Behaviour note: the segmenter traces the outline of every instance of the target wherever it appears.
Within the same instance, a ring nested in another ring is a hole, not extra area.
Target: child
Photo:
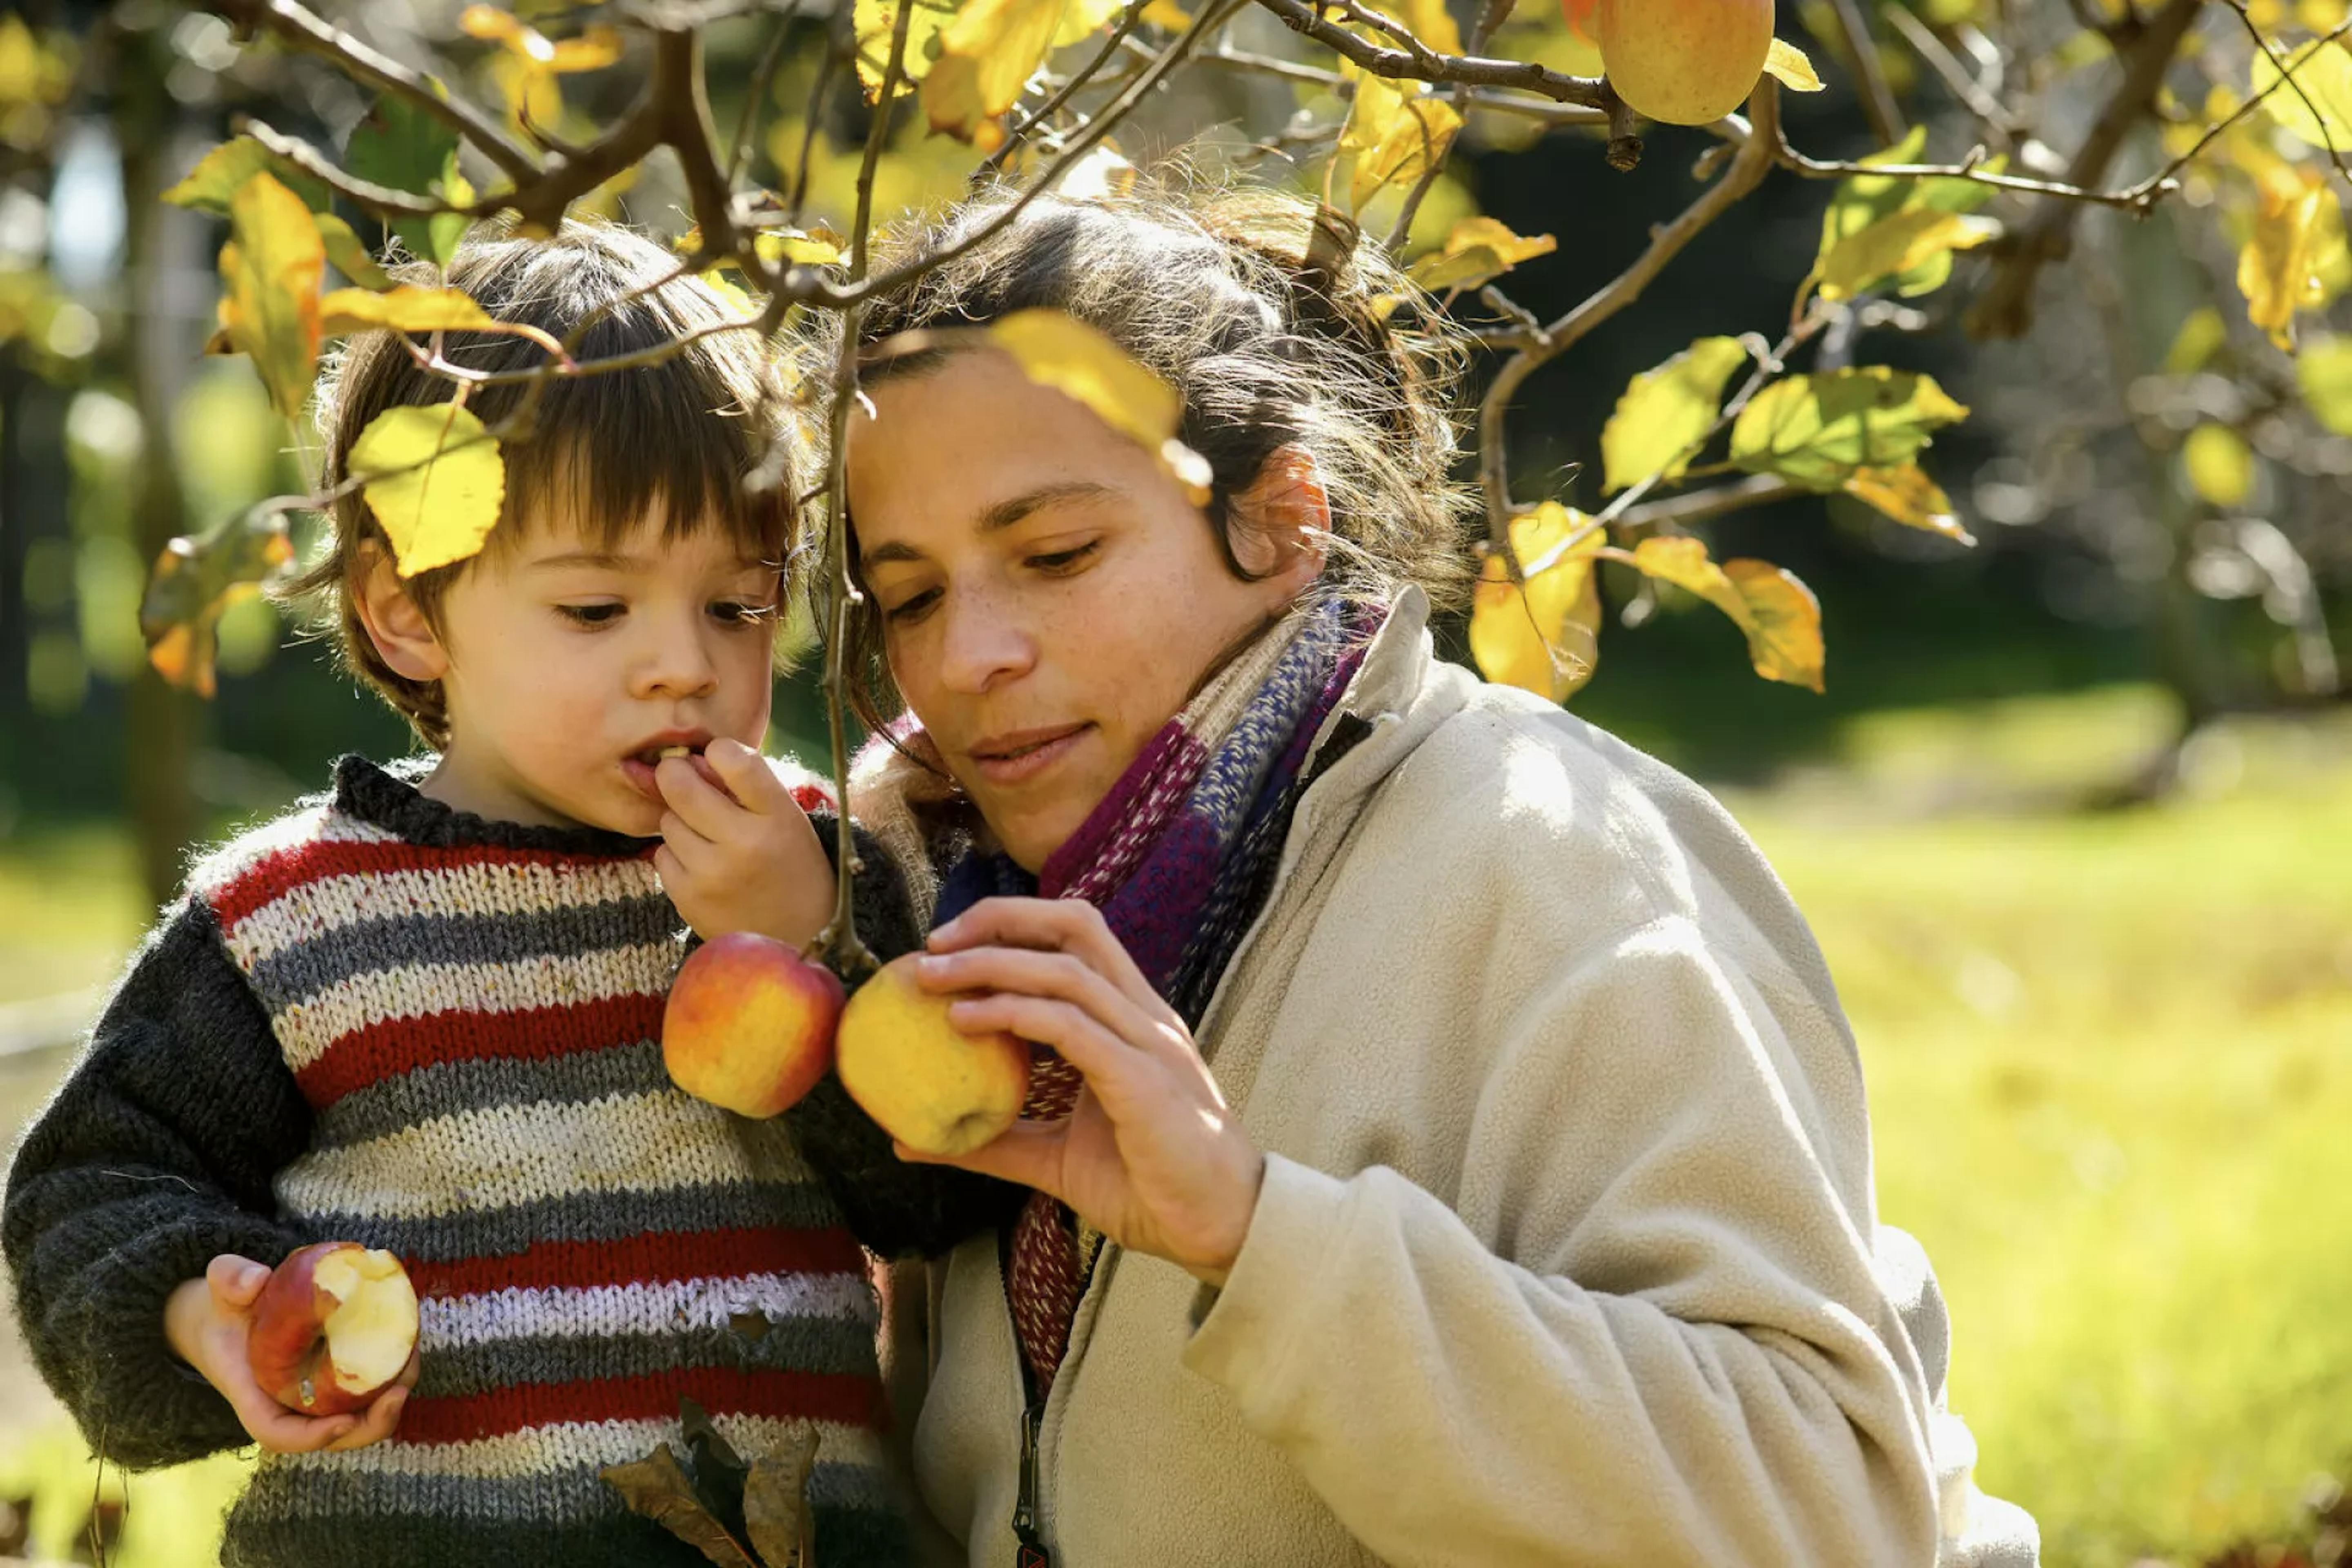
[[[625,1508],[596,1472],[679,1439],[679,1397],[696,1399],[747,1459],[814,1422],[823,1443],[810,1489],[820,1563],[898,1562],[908,1532],[883,1469],[876,1300],[862,1254],[778,1123],[746,1121],[685,1096],[667,1080],[658,1044],[664,998],[685,934],[749,929],[803,942],[830,913],[834,878],[820,835],[756,751],[769,721],[775,614],[798,523],[791,483],[743,494],[772,425],[759,335],[719,331],[659,365],[548,384],[529,442],[507,446],[506,512],[482,556],[404,581],[360,496],[336,503],[336,548],[306,585],[338,607],[343,655],[438,753],[426,770],[343,759],[331,791],[205,858],[120,984],[87,1054],[18,1152],[0,1233],[36,1362],[100,1453],[130,1468],[169,1464],[257,1440],[261,1468],[226,1527],[229,1564],[701,1563],[700,1555]],[[247,1313],[271,1268],[299,1245],[331,1238],[391,1249],[404,1259],[422,1300],[421,1347],[407,1381],[357,1414],[314,1418],[277,1405],[246,1366]],[[498,319],[580,337],[582,360],[639,352],[729,320],[725,306],[656,245],[616,228],[568,226],[551,241],[474,241],[450,276]],[[342,479],[352,442],[382,409],[447,397],[398,337],[355,341],[323,389],[330,484]],[[870,851],[860,923],[885,955],[913,945],[903,889]],[[541,352],[513,335],[450,334],[449,361],[492,373],[536,363]],[[476,387],[468,405],[493,427],[525,392],[516,382]]]

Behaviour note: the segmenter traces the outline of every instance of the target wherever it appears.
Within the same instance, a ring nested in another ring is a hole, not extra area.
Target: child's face
[[[666,542],[656,512],[607,554],[573,525],[541,520],[508,548],[490,551],[448,588],[441,602],[439,639],[450,741],[429,793],[449,804],[492,818],[541,825],[586,825],[642,837],[657,834],[665,808],[654,782],[654,764],[663,748],[684,745],[698,755],[710,740],[727,736],[757,749],[763,742],[772,702],[772,647],[781,576],[775,568],[744,557],[721,525]]]

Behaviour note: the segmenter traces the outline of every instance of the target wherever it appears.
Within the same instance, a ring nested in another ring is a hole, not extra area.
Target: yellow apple
[[[772,1118],[798,1101],[824,1075],[833,1059],[835,1030],[842,1010],[843,987],[829,971],[803,958],[787,944],[753,932],[735,932],[706,942],[681,966],[666,1003],[662,1037],[664,1062],[673,1081],[687,1093],[749,1118]]]
[[[416,1294],[398,1258],[388,1251],[368,1249],[355,1243],[330,1241],[299,1247],[276,1268],[253,1305],[247,1338],[247,1361],[260,1386],[289,1409],[323,1417],[364,1407],[402,1375],[416,1345],[420,1323]]]
[[[1761,75],[1774,33],[1774,0],[1597,0],[1597,37],[1609,79],[1625,103],[1648,119],[1669,124],[1705,125],[1736,110],[1749,96]]]
[[[952,1026],[948,1012],[954,996],[928,993],[918,986],[912,966],[921,954],[908,954],[884,966],[851,996],[841,1019],[836,1068],[842,1083],[855,1100],[898,1142],[926,1153],[954,1157],[989,1144],[1016,1121],[1027,1094],[1030,1058],[1028,1044],[1005,1032],[970,1037]]]

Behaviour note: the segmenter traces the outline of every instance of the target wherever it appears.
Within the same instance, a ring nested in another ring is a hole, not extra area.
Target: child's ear
[[[445,647],[430,622],[404,587],[389,552],[379,546],[367,546],[364,552],[355,607],[363,628],[385,666],[402,678],[421,683],[439,680],[446,674],[450,662]]]

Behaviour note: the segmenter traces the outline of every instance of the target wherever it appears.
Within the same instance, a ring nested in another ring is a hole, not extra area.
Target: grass
[[[142,932],[152,915],[140,889],[131,843],[124,832],[110,826],[85,826],[0,839],[0,1005],[106,984],[114,977],[127,952]]]
[[[1872,716],[1848,729],[1846,770],[1733,801],[1816,925],[1860,1038],[1871,1083],[1882,1215],[1921,1237],[1940,1272],[1957,1326],[1951,1395],[1980,1439],[1982,1484],[2037,1513],[2053,1568],[2122,1568],[2146,1555],[2192,1563],[2235,1541],[2292,1530],[2310,1477],[2352,1471],[2352,1252],[2342,1238],[2352,1163],[2352,735],[2256,727],[2218,737],[2190,773],[2205,793],[2157,808],[2097,816],[2019,810],[2116,775],[2164,727],[2145,692]],[[142,918],[121,843],[97,834],[0,852],[0,982],[105,979]],[[230,1470],[132,1479],[133,1522],[184,1512],[194,1538],[209,1541]]]

